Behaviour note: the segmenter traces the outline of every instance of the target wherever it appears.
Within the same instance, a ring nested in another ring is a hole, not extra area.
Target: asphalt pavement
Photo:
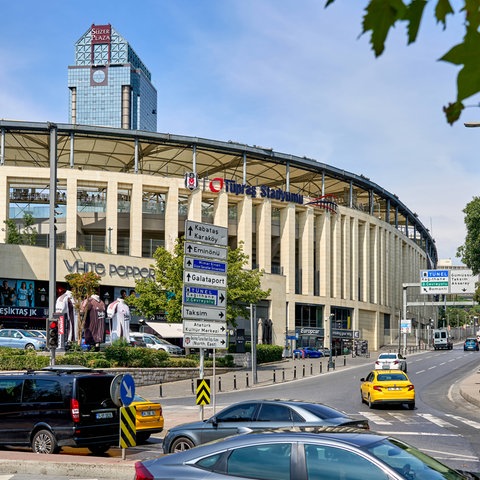
[[[33,474],[76,478],[134,480],[134,465],[137,460],[134,449],[111,449],[108,456],[78,455],[70,454],[40,455],[25,451],[2,449],[0,453],[0,473],[5,474]],[[320,375],[332,375],[336,372],[362,365],[370,367],[379,352],[375,352],[368,356],[353,356],[349,355],[333,357],[335,364],[330,366],[329,358],[286,359],[275,363],[258,366],[256,373],[257,377],[256,382],[251,381],[254,374],[251,369],[239,369],[209,377],[211,393],[251,389],[283,382],[291,382],[302,378]],[[139,387],[135,391],[149,400],[162,402],[166,397],[170,399],[192,397],[191,407],[164,407],[165,431],[177,424],[199,419],[199,407],[195,405],[194,389],[196,385],[196,378],[163,384]],[[466,401],[480,407],[480,370],[477,370],[459,382],[459,392]],[[407,351],[407,357],[421,355],[432,350]],[[213,414],[213,407],[209,405],[204,407],[204,419]],[[385,348],[381,351],[389,351]]]

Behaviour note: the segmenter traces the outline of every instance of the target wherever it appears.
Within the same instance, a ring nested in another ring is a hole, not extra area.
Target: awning
[[[147,325],[154,330],[163,338],[183,338],[183,323],[177,323],[155,322],[148,322]]]

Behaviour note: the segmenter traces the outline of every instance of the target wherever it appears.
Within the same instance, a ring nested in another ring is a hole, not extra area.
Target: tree
[[[88,303],[90,296],[98,292],[100,281],[100,276],[93,272],[82,273],[76,273],[65,275],[65,281],[69,284],[72,294],[77,317],[77,342],[80,346],[84,327],[88,310]],[[82,309],[83,303],[87,303],[87,307]]]
[[[480,91],[480,63],[477,58],[480,50],[480,5],[478,0],[463,0],[463,4],[456,12],[464,17],[465,35],[462,42],[452,48],[439,59],[461,67],[457,77],[457,99],[443,108],[447,121],[451,125],[457,121],[465,107],[463,101]],[[401,22],[406,22],[408,45],[416,42],[425,7],[429,0],[411,0],[407,2],[400,0],[370,0],[366,6],[362,24],[362,34],[371,32],[370,42],[376,58],[384,52],[386,39],[391,28]],[[445,30],[447,25],[447,16],[456,14],[449,0],[436,0],[434,11],[434,16],[437,22],[442,24]],[[331,5],[336,0],[326,0],[325,8]]]
[[[457,250],[456,256],[461,258],[462,263],[463,263],[472,270],[473,274],[476,275],[480,273],[480,197],[474,197],[466,206],[463,211],[465,215],[464,219],[467,231],[464,245],[460,246]]]
[[[176,243],[172,253],[160,246],[155,252],[154,257],[156,262],[153,266],[155,274],[155,279],[142,279],[137,281],[135,289],[138,296],[126,300],[128,304],[132,306],[141,314],[150,319],[161,312],[165,312],[168,322],[179,324],[182,320],[183,269],[184,259],[184,239],[179,239]],[[234,326],[238,316],[249,317],[248,307],[250,303],[255,304],[271,295],[269,290],[261,290],[261,283],[262,272],[258,270],[248,270],[244,268],[248,261],[248,257],[243,251],[243,246],[241,245],[236,249],[228,248],[227,263],[227,323]]]
[[[23,217],[23,233],[21,225],[16,224],[15,220],[11,219],[4,221],[6,228],[6,238],[5,240],[7,244],[24,245],[35,245],[38,233],[35,227],[33,227],[34,223],[35,223],[34,218],[30,213],[25,213]]]

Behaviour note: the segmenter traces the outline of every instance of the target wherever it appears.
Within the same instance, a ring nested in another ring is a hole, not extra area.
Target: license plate
[[[142,411],[142,416],[144,417],[151,416],[155,416],[155,411],[151,410],[147,410],[149,411]]]
[[[388,363],[384,363],[383,365],[383,369],[389,369],[390,365]]]
[[[394,391],[401,390],[401,388],[399,387],[388,387],[389,392],[390,391]]]
[[[113,418],[113,412],[99,412],[101,413],[96,413],[96,419],[106,419]]]

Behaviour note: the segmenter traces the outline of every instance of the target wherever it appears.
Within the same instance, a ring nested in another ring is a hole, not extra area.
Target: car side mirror
[[[360,381],[363,382],[365,381],[365,378],[361,378]]]
[[[218,421],[216,416],[212,416],[214,417],[211,417],[209,421],[211,422],[214,427],[217,427],[218,425]]]

